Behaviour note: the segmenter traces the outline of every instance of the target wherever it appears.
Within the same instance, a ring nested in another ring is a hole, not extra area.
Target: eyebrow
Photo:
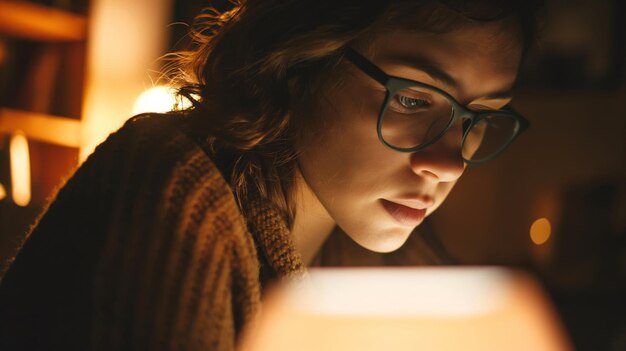
[[[458,84],[455,79],[439,66],[430,60],[426,58],[418,56],[396,56],[388,59],[389,62],[410,67],[428,74],[431,78],[451,87],[458,87]]]
[[[450,87],[458,88],[459,84],[455,79],[438,65],[426,58],[419,56],[397,56],[387,59],[387,61],[396,64],[407,66],[425,73],[433,79]],[[480,98],[489,100],[496,99],[511,99],[511,89],[503,89],[505,90],[495,92]]]

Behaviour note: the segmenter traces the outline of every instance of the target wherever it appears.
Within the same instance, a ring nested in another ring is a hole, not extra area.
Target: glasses
[[[491,160],[503,152],[530,124],[526,119],[507,106],[499,110],[470,110],[455,100],[451,95],[440,89],[420,82],[388,75],[373,63],[350,47],[346,47],[346,58],[367,75],[385,87],[386,95],[378,116],[377,129],[379,140],[388,147],[399,152],[417,152],[435,143],[453,127],[457,121],[461,120],[462,131],[461,142],[461,153],[464,161],[469,164],[478,164]]]

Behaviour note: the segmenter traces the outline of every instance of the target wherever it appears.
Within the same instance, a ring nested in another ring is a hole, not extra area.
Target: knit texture
[[[272,205],[255,194],[245,199],[247,219],[243,217],[231,190],[211,159],[180,127],[185,122],[182,116],[145,116],[135,118],[101,144],[65,185],[40,219],[0,285],[0,350],[46,349],[51,350],[233,350],[242,331],[255,317],[259,308],[262,288],[273,279],[298,277],[305,269],[295,249],[283,217]]]

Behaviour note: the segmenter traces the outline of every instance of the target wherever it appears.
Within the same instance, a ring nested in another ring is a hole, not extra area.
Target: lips
[[[415,227],[421,223],[425,217],[427,204],[419,200],[398,200],[403,202],[401,203],[394,202],[384,199],[380,200],[385,209],[395,221],[404,226]]]

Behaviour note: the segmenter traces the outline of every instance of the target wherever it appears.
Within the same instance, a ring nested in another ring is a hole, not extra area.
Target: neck
[[[294,241],[296,247],[302,256],[303,263],[308,266],[334,228],[335,222],[321,203],[300,173],[298,171],[297,180],[297,195],[296,199],[297,203],[296,212],[292,228],[292,234]]]

